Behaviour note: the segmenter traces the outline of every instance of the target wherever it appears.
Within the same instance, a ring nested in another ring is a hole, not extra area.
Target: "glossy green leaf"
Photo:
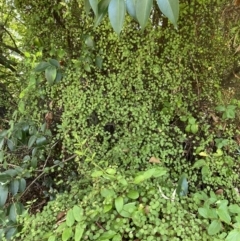
[[[51,85],[53,84],[57,74],[57,70],[55,66],[50,66],[46,68],[45,71],[45,76],[49,84]]]
[[[62,237],[62,241],[65,241],[69,240],[72,236],[73,235],[72,228],[66,228],[63,230]]]
[[[37,136],[36,135],[32,135],[29,139],[28,144],[28,148],[31,148],[35,142],[37,138]]]
[[[60,66],[59,62],[55,59],[49,59],[49,63],[53,66],[57,67],[55,68],[60,68]]]
[[[121,216],[124,217],[128,218],[131,217],[132,213],[137,209],[136,206],[135,202],[131,203],[129,203],[124,205],[122,211],[120,213]]]
[[[12,203],[9,210],[9,219],[14,222],[16,222],[17,218],[17,209],[15,203]]]
[[[175,27],[176,29],[177,27],[177,23],[179,16],[179,0],[157,0],[157,1],[159,8],[161,11],[169,20]]]
[[[83,211],[82,207],[77,206],[76,204],[73,208],[73,213],[74,219],[78,222],[79,222],[83,220]]]
[[[188,192],[188,187],[187,176],[186,174],[182,174],[180,178],[179,179],[177,188],[176,193],[180,196],[186,196]]]
[[[139,23],[142,29],[143,30],[146,26],[150,16],[151,8],[152,10],[153,0],[137,0],[136,3],[136,16]]]
[[[233,229],[233,231],[232,229],[226,238],[225,241],[239,241],[240,239],[240,230],[238,229]]]
[[[135,19],[137,19],[136,14],[136,1],[138,0],[126,0],[126,8],[129,15]]]
[[[67,226],[71,227],[74,223],[75,222],[74,213],[73,215],[73,211],[71,208],[67,213],[66,218],[66,222]]]
[[[106,232],[105,232],[100,236],[98,240],[100,241],[112,239],[116,234],[116,232],[111,230],[110,230]]]
[[[8,187],[6,185],[2,185],[0,182],[0,207],[3,207],[6,202],[8,195]]]
[[[0,174],[0,183],[5,183],[11,180],[11,175],[5,173],[1,173],[3,174]]]
[[[84,232],[85,226],[82,224],[80,223],[76,225],[75,230],[75,234],[74,241],[80,241]]]
[[[216,211],[221,221],[226,222],[224,223],[230,224],[231,220],[231,218],[228,211],[228,207],[226,206],[227,207],[218,208]]]
[[[19,190],[19,180],[15,179],[10,182],[10,186],[9,190],[12,194],[13,195],[17,194]]]
[[[42,137],[38,137],[36,140],[36,145],[39,146],[43,145],[47,143],[47,140],[45,136],[40,136]]]
[[[117,197],[115,200],[115,207],[119,214],[121,211],[122,211],[124,203],[123,198],[124,197],[119,196],[121,197]]]
[[[26,180],[23,178],[22,177],[19,181],[19,192],[24,192],[26,188]]]
[[[156,172],[156,168],[152,168],[148,170],[143,173],[144,178],[147,179],[151,178],[154,174]]]
[[[98,14],[95,18],[94,25],[96,28],[100,23],[107,13],[108,7],[111,0],[102,0],[99,2],[98,9]]]
[[[50,65],[50,63],[46,62],[40,62],[34,69],[35,72],[41,72],[47,69]]]
[[[209,235],[214,235],[220,232],[222,228],[222,225],[220,221],[218,220],[213,220],[209,226],[207,230]]]
[[[37,166],[38,161],[37,157],[32,157],[31,162],[31,167],[36,168]]]
[[[139,192],[135,190],[131,190],[127,193],[127,197],[129,197],[131,199],[137,199],[139,196]]]
[[[97,15],[98,17],[98,0],[89,0],[89,3],[96,17]]]
[[[126,10],[126,5],[125,0],[111,0],[109,4],[108,11],[110,22],[115,32],[119,35],[123,27]]]

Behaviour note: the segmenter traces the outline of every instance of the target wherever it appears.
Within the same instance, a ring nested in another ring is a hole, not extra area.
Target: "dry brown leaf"
[[[219,189],[215,191],[215,194],[218,195],[222,195],[223,193],[223,189]]]
[[[149,161],[151,163],[161,163],[160,160],[155,157],[151,157]]]

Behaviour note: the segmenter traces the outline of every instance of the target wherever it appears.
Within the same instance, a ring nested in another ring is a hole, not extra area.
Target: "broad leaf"
[[[19,181],[19,192],[23,192],[26,188],[26,180],[23,178],[22,177]]]
[[[49,59],[49,63],[53,66],[57,67],[55,68],[60,68],[60,66],[59,62],[55,59]]]
[[[176,193],[180,196],[186,196],[188,192],[188,187],[187,176],[186,174],[182,174],[180,178],[179,179],[177,188]]]
[[[240,230],[236,229],[234,229],[231,231],[230,232],[226,238],[226,241],[239,241],[240,239]]]
[[[121,196],[115,199],[115,207],[119,214],[121,211],[122,211],[124,203],[123,199]]]
[[[34,69],[35,72],[41,72],[47,69],[50,65],[50,63],[46,62],[42,62],[38,64]]]
[[[75,222],[74,213],[73,215],[73,211],[71,208],[67,213],[66,218],[66,222],[67,226],[71,227],[74,223]]]
[[[76,205],[73,207],[73,213],[74,219],[78,222],[80,222],[83,218],[83,209],[80,207]]]
[[[222,227],[222,225],[220,221],[218,220],[213,220],[207,230],[209,235],[214,235],[220,232],[220,231]]]
[[[217,213],[221,221],[226,222],[224,223],[230,224],[231,220],[231,218],[228,211],[228,207],[225,207],[217,209]]]
[[[35,141],[36,141],[37,137],[36,135],[32,135],[29,139],[28,144],[28,148],[31,148]]]
[[[11,240],[11,239],[17,232],[18,231],[16,227],[12,227],[9,229],[8,230],[5,235],[5,236],[7,240]]]
[[[19,180],[15,179],[13,180],[12,180],[10,184],[10,188],[9,188],[12,194],[13,195],[17,194],[19,190]]]
[[[127,197],[129,197],[131,199],[137,199],[139,196],[139,192],[135,190],[131,190],[127,193]]]
[[[176,29],[177,27],[177,23],[179,16],[179,0],[157,0],[158,5],[161,11],[169,20],[175,27]]]
[[[139,23],[142,29],[142,30],[146,27],[147,23],[147,22],[149,18],[153,3],[153,0],[137,0],[136,3],[136,16]]]
[[[112,239],[116,234],[116,232],[111,230],[110,230],[106,232],[101,235],[98,239],[99,241],[108,240]]]
[[[72,232],[72,228],[65,228],[62,234],[62,241],[66,241],[70,239],[71,238],[73,233]]]
[[[137,18],[136,15],[136,0],[126,0],[126,8],[129,15],[135,19]]]
[[[36,145],[39,146],[43,145],[47,143],[47,140],[45,136],[42,136],[36,139]]]
[[[83,224],[79,223],[78,225],[77,223],[75,230],[75,234],[74,241],[80,241],[81,239],[85,228]]]
[[[84,5],[86,13],[87,15],[90,11],[91,7],[89,0],[84,0]]]
[[[110,22],[115,32],[119,35],[123,27],[124,20],[126,11],[126,5],[125,0],[111,0],[108,9],[108,11]]]
[[[5,183],[11,180],[11,176],[7,174],[3,173],[1,174],[0,175],[0,183]]]
[[[3,207],[6,202],[8,195],[8,187],[6,185],[2,185],[0,182],[0,207]]]
[[[89,3],[96,17],[97,15],[98,17],[98,0],[89,0]]]
[[[46,68],[45,71],[45,76],[49,84],[51,85],[53,84],[57,74],[57,70],[55,66],[50,66]]]
[[[94,25],[96,28],[100,23],[104,17],[107,13],[108,7],[111,0],[101,0],[98,6],[98,14],[95,18]]]

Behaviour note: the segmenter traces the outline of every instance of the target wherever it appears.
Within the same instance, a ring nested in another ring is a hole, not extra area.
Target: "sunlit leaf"
[[[131,198],[132,199],[137,199],[139,196],[139,192],[135,190],[131,190],[127,193],[127,197]]]
[[[120,195],[120,197],[117,197],[115,200],[115,207],[119,214],[121,211],[122,211],[124,203],[123,199]]]
[[[73,211],[71,208],[67,213],[66,218],[66,222],[67,226],[71,227],[74,223],[75,222],[74,213],[73,215]]]
[[[80,223],[76,225],[75,230],[75,234],[74,241],[80,241],[82,237],[85,227],[83,224]]]
[[[73,213],[74,219],[78,222],[80,222],[83,218],[83,211],[82,207],[80,207],[76,205],[73,207]]]
[[[108,240],[112,239],[116,234],[116,232],[111,230],[108,231],[103,233],[98,239],[99,241]]]
[[[222,227],[222,225],[220,221],[218,220],[213,220],[209,226],[207,230],[209,235],[214,235],[220,232],[220,231]]]
[[[235,229],[231,230],[225,240],[226,241],[239,241],[240,239],[240,230],[238,229]]]
[[[62,237],[62,241],[65,241],[69,240],[72,236],[73,235],[72,228],[66,228],[63,230]]]
[[[230,224],[231,220],[231,218],[229,214],[228,209],[227,207],[222,207],[224,208],[219,208],[217,209],[217,213],[221,221],[226,222],[224,223]]]

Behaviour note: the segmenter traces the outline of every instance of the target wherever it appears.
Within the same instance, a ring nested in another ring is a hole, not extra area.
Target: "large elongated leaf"
[[[7,199],[8,195],[8,187],[5,185],[0,184],[0,207],[3,207]]]
[[[49,67],[45,69],[45,76],[49,84],[53,84],[57,74],[57,70],[55,66],[49,66]]]
[[[169,20],[177,29],[177,23],[179,16],[179,0],[157,0],[158,5],[161,11]]]
[[[126,4],[124,0],[111,0],[110,4],[109,5],[108,10],[110,22],[115,32],[119,35],[123,27],[124,20],[126,11]]]
[[[90,5],[93,10],[93,11],[96,17],[98,14],[98,0],[89,0]]]
[[[42,72],[43,71],[50,66],[50,63],[46,62],[40,62],[34,69],[35,72]]]
[[[80,241],[84,232],[85,227],[80,223],[76,225],[75,231],[75,235],[74,240],[76,241]]]
[[[111,0],[102,0],[99,2],[98,9],[98,14],[95,18],[94,25],[96,28],[100,23],[106,14],[108,9],[109,4]]]
[[[12,194],[13,195],[17,194],[19,190],[19,180],[15,179],[11,181],[10,186],[10,190]]]
[[[186,196],[188,192],[188,187],[187,176],[186,174],[182,174],[180,178],[179,178],[177,190],[176,191],[179,196]]]
[[[88,14],[91,8],[91,6],[89,0],[85,0],[84,2],[84,6],[85,8],[86,14]]]
[[[135,19],[137,18],[136,15],[136,0],[126,0],[126,8],[129,15]]]
[[[143,30],[146,26],[152,8],[153,2],[153,0],[137,0],[136,3],[136,16],[139,23],[142,29]]]

